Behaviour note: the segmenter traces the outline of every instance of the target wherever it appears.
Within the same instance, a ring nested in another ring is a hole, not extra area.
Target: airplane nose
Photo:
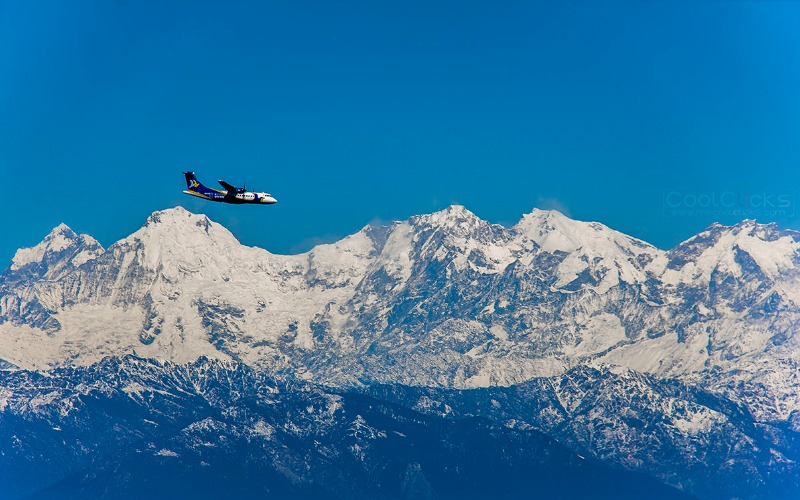
[[[274,197],[270,196],[267,196],[261,199],[263,203],[272,204],[277,203],[277,201]]]

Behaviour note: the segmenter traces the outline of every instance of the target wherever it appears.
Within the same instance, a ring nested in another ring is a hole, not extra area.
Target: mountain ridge
[[[796,479],[800,435],[800,334],[800,233],[746,220],[734,226],[714,225],[666,252],[597,223],[577,222],[553,211],[533,211],[511,228],[487,223],[460,206],[383,225],[370,224],[353,235],[296,255],[281,255],[243,245],[220,224],[181,208],[155,212],[140,229],[105,249],[59,225],[42,243],[25,252],[0,277],[0,372],[78,370],[130,355],[188,366],[200,359],[215,359],[281,380],[298,380],[344,391],[369,391],[384,384],[405,387],[381,398],[443,418],[487,418],[499,425],[539,429],[580,453],[614,466],[643,473],[706,498],[719,498],[715,491],[744,492],[757,499],[762,484]],[[38,405],[42,394],[22,392],[23,405]],[[134,397],[147,380],[128,388]],[[711,455],[699,462],[690,458],[705,451]]]
[[[297,370],[313,376],[314,368],[327,363],[341,382],[353,383],[391,358],[422,349],[423,363],[442,364],[425,356],[442,347],[458,356],[445,365],[473,366],[476,373],[465,373],[448,382],[437,376],[423,378],[424,384],[466,386],[517,383],[533,376],[555,374],[585,357],[620,364],[619,352],[651,344],[668,333],[678,336],[666,346],[677,352],[686,342],[714,346],[712,341],[689,332],[694,325],[721,318],[735,322],[744,313],[774,320],[769,311],[796,311],[800,302],[800,234],[748,221],[729,227],[715,224],[667,252],[598,224],[574,221],[557,212],[536,209],[510,228],[483,221],[461,205],[378,227],[372,224],[337,242],[317,246],[301,255],[277,255],[256,247],[243,246],[224,226],[179,207],[153,213],[139,230],[104,249],[89,236],[78,236],[62,224],[33,249],[22,250],[0,281],[0,345],[14,337],[3,330],[21,328],[27,335],[41,330],[55,350],[30,360],[5,354],[6,361],[23,367],[54,366],[64,362],[88,364],[102,356],[130,353],[187,361],[199,355],[219,356],[265,367],[264,358],[273,358],[272,368]],[[88,339],[86,330],[100,330],[114,327],[112,347],[104,334]],[[708,357],[694,355],[690,372],[700,372]],[[685,356],[676,354],[670,364],[687,367]],[[75,336],[58,345],[56,332]],[[518,373],[510,376],[497,373],[498,364],[503,369]],[[651,371],[657,368],[634,362],[636,368]],[[90,349],[69,349],[69,341]],[[411,383],[418,373],[396,381]],[[680,367],[664,373],[680,374]],[[90,328],[90,317],[100,320]],[[364,354],[364,363],[353,359]]]

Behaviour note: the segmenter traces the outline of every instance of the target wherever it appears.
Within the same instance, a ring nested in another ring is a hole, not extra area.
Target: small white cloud
[[[539,196],[536,202],[536,206],[541,209],[548,210],[556,210],[566,216],[572,218],[571,213],[568,207],[563,203],[559,200],[555,198],[545,197]]]

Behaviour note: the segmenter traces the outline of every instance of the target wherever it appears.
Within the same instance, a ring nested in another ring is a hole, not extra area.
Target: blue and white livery
[[[250,192],[243,188],[238,188],[222,180],[218,181],[226,191],[206,187],[196,179],[194,172],[186,171],[184,173],[187,184],[187,190],[183,190],[184,193],[202,198],[211,201],[235,204],[273,204],[278,202],[271,194],[263,192]]]

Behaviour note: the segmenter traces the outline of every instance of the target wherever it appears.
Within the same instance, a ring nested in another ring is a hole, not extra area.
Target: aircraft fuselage
[[[183,191],[184,193],[202,198],[211,201],[221,202],[235,204],[273,204],[278,201],[268,193],[260,192],[247,192],[234,194],[211,188],[209,188],[203,192],[189,189]]]
[[[225,191],[208,187],[200,183],[196,178],[193,172],[188,171],[183,173],[186,176],[187,188],[184,193],[211,201],[235,204],[273,204],[278,202],[271,194],[263,192],[251,192],[241,188],[237,188],[224,181],[219,181],[226,189]]]

